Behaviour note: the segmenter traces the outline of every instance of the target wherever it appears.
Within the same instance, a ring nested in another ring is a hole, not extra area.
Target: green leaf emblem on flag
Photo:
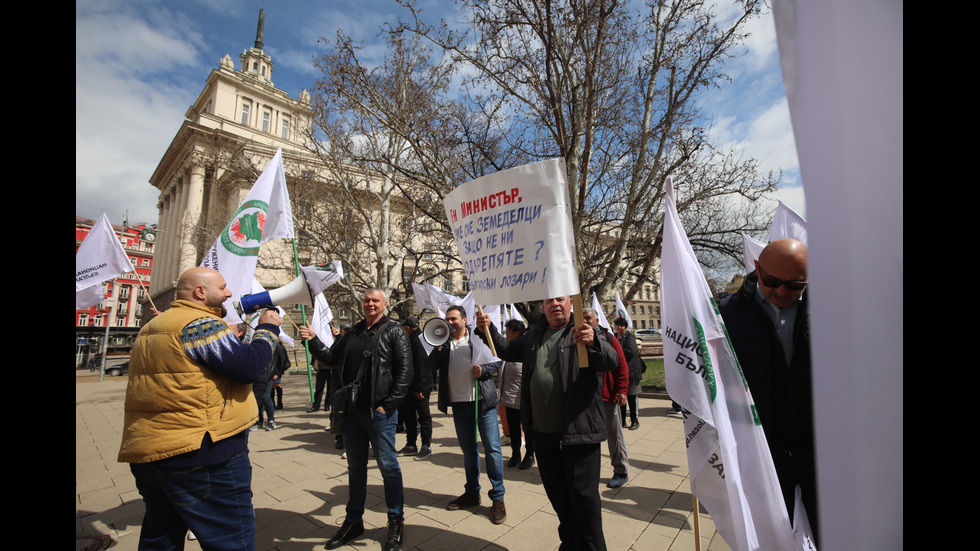
[[[268,209],[268,204],[259,200],[251,200],[242,204],[221,236],[221,242],[225,249],[238,256],[257,256]]]

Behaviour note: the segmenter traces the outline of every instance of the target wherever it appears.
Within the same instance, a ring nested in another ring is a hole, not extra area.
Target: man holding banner
[[[548,326],[533,326],[522,336],[509,342],[502,337],[487,315],[477,316],[477,334],[483,339],[492,338],[498,355],[503,361],[523,361],[521,410],[526,432],[533,432],[536,458],[544,487],[551,503],[559,518],[559,534],[563,547],[578,549],[605,550],[598,485],[600,472],[601,444],[607,437],[601,394],[603,374],[618,367],[618,355],[610,344],[586,323],[575,325],[572,319],[570,296],[560,296],[543,301]],[[578,343],[585,345],[588,357],[588,367],[579,368]]]

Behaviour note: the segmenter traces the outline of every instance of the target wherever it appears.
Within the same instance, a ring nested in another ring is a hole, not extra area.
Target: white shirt
[[[468,333],[458,340],[452,337],[449,341],[450,350],[449,369],[449,402],[474,402],[474,383],[472,357],[472,350]]]

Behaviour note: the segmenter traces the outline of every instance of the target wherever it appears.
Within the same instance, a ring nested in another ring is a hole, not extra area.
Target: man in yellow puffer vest
[[[247,446],[248,428],[257,421],[257,405],[250,385],[260,378],[278,340],[281,318],[273,309],[264,312],[250,344],[242,342],[221,318],[223,301],[232,296],[219,272],[206,268],[193,268],[183,273],[177,283],[176,302],[142,328],[134,344],[125,403],[125,417],[119,461],[129,463],[146,507],[140,538],[140,549],[181,549],[188,529],[194,533],[205,549],[254,549],[255,527],[250,488],[251,472]]]

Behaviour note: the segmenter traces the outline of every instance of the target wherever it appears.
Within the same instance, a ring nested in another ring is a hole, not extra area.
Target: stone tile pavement
[[[284,551],[321,549],[343,520],[347,495],[346,463],[327,431],[328,416],[324,413],[305,414],[311,400],[305,371],[285,376],[284,410],[276,412],[277,431],[253,430],[250,441],[258,549]],[[465,478],[452,420],[434,409],[433,455],[426,461],[400,460],[405,483],[406,519],[404,550],[436,551],[440,550],[537,551],[558,549],[557,519],[544,492],[536,466],[529,470],[505,469],[507,520],[502,526],[489,523],[488,481],[482,477],[484,507],[460,511],[446,511],[446,504],[462,492]],[[603,485],[613,474],[604,445],[601,488],[604,531],[609,551],[686,551],[695,549],[692,508],[681,419],[664,414],[670,403],[665,397],[640,396],[640,429],[624,432],[630,460],[630,480],[624,487],[612,490]],[[144,507],[127,464],[117,463],[126,377],[98,379],[85,374],[76,378],[76,550],[136,550]],[[365,534],[346,549],[377,550],[386,534],[386,511],[380,474],[373,462],[369,476]],[[701,548],[710,551],[730,550],[716,531],[708,513],[700,509]],[[188,541],[186,550],[200,550],[197,541]],[[406,442],[400,433],[395,443],[399,448]],[[504,446],[505,462],[511,453]]]

